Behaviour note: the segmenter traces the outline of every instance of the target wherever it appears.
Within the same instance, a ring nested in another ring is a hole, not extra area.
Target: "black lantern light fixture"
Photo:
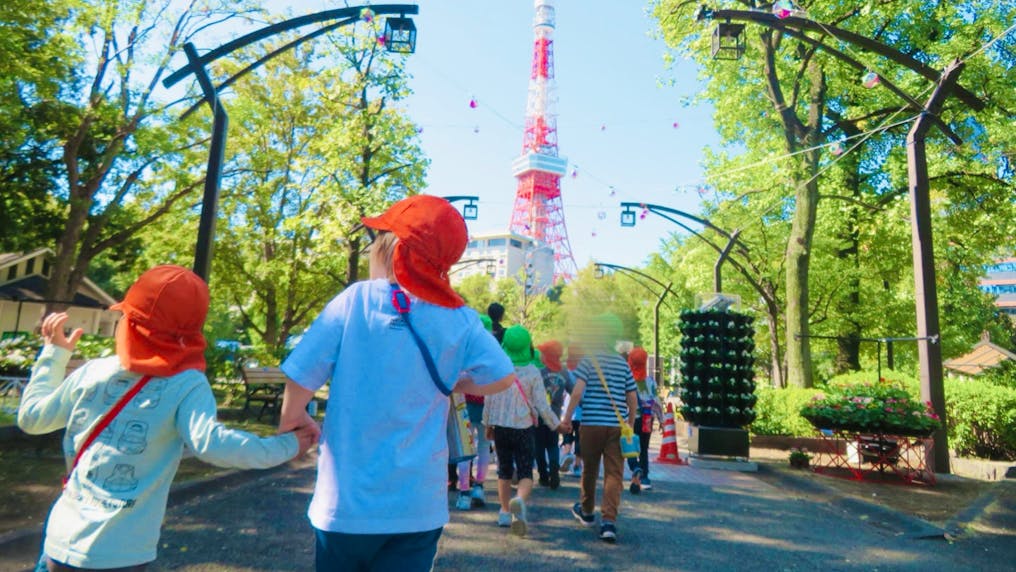
[[[716,60],[738,60],[743,54],[745,50],[745,41],[742,34],[745,24],[736,24],[728,22],[720,22],[714,30],[712,36],[712,57]]]
[[[471,202],[465,205],[464,205],[462,210],[463,214],[463,218],[466,220],[476,220],[478,216],[478,207],[475,202]]]
[[[630,209],[631,208],[627,208],[621,212],[621,216],[620,223],[622,227],[634,227],[636,223],[636,215],[635,211]]]
[[[384,31],[383,35],[385,47],[390,51],[400,53],[415,53],[415,48],[417,31],[413,20],[400,15],[400,17],[390,17],[386,18]]]

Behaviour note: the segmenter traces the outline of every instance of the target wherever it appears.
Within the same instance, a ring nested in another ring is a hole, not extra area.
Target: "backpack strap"
[[[439,391],[446,397],[453,393],[441,381],[434,362],[431,355],[417,332],[413,327],[408,317],[410,306],[410,300],[407,294],[395,283],[391,284],[392,292],[391,302],[393,306],[406,324],[416,344],[420,350],[426,366],[432,380]]]

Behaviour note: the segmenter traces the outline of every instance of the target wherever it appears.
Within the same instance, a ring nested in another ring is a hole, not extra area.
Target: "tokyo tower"
[[[517,178],[518,184],[509,231],[543,242],[554,250],[554,282],[572,279],[577,271],[565,225],[560,183],[561,177],[567,172],[567,160],[558,156],[558,149],[554,94],[553,33],[555,26],[555,15],[553,0],[535,0],[533,59],[529,83],[522,153],[512,164],[513,175]]]

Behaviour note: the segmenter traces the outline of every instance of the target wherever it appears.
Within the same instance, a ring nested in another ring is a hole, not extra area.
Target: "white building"
[[[49,248],[40,248],[30,252],[10,253],[0,253],[0,334],[11,335],[17,332],[30,332],[37,326],[43,316],[46,304],[45,293],[50,273],[50,260],[54,254]],[[66,310],[69,316],[66,328],[82,328],[86,334],[112,336],[120,312],[107,310],[117,301],[85,277],[72,300],[61,301],[69,305]]]
[[[450,272],[450,277],[453,284],[457,284],[467,277],[476,274],[486,274],[497,280],[511,276],[526,281],[538,292],[543,292],[553,285],[554,267],[554,253],[551,247],[532,238],[509,232],[472,235],[461,260],[453,266]]]

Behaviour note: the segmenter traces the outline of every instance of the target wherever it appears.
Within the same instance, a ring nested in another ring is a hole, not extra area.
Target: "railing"
[[[924,437],[878,433],[867,433],[845,430],[822,430],[821,435],[822,441],[813,463],[813,470],[817,473],[834,475],[838,472],[845,472],[856,480],[869,480],[876,475],[894,475],[908,484],[919,483],[935,485],[935,474],[928,462],[928,452],[934,449],[934,440],[930,437]]]

